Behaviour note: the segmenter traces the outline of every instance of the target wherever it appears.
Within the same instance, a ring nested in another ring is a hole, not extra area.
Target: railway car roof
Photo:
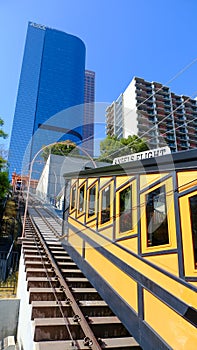
[[[186,151],[182,151],[153,158],[145,159],[138,161],[132,161],[114,165],[110,164],[107,166],[97,168],[93,168],[76,172],[72,172],[68,174],[64,173],[64,177],[68,179],[75,177],[96,177],[102,175],[102,176],[117,175],[125,175],[129,173],[137,174],[141,173],[162,172],[178,170],[184,171],[185,170],[192,170],[197,169],[197,149]]]

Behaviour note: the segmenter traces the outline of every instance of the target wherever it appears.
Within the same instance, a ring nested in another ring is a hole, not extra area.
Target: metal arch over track
[[[94,350],[105,349],[118,350],[141,349],[139,345],[120,322],[90,283],[72,260],[61,244],[58,238],[61,232],[61,224],[49,211],[34,203],[28,207],[29,216],[26,221],[25,228],[25,237],[22,243],[22,249],[26,268],[27,286],[29,293],[29,301],[32,306],[32,318],[34,325],[34,341],[36,344],[36,350],[91,349]]]

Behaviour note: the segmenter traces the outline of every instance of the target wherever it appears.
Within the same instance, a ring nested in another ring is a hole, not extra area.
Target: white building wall
[[[36,189],[36,194],[44,200],[48,199],[46,198],[48,191],[49,172],[50,164],[50,160],[51,156],[50,154],[47,160],[46,164],[43,170]]]
[[[18,348],[20,350],[31,350],[35,349],[33,339],[33,321],[31,321],[31,317],[32,307],[30,303],[29,305],[29,293],[27,290],[27,285],[25,267],[24,261],[23,254],[21,254],[19,269],[18,285],[17,292],[17,297],[21,300],[20,303],[19,315],[18,326],[17,338]]]
[[[128,86],[123,94],[123,130],[124,134],[123,137],[127,138],[129,135],[138,134],[137,121],[136,102],[135,82],[135,77]]]

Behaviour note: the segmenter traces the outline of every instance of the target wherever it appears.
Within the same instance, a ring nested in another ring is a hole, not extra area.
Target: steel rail
[[[76,322],[80,325],[83,331],[85,336],[84,341],[84,345],[85,345],[93,350],[102,350],[102,349],[88,323],[74,297],[70,289],[58,267],[55,261],[51,252],[41,234],[40,231],[34,223],[33,219],[31,217],[31,221],[33,225],[34,228],[35,226],[36,233],[45,251],[45,253],[51,265],[55,275],[57,276],[61,287],[60,287],[65,294],[67,299],[66,300],[66,301],[71,307],[73,311],[74,315],[73,319]],[[52,225],[50,225],[43,215],[40,213],[38,209],[34,207],[34,208],[41,218],[50,229],[52,228]],[[58,232],[54,229],[53,228],[53,232],[55,235],[54,231]]]

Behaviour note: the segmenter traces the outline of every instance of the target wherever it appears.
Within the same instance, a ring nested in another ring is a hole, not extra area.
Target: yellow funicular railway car
[[[135,338],[143,349],[174,349],[197,350],[197,300],[196,296],[197,286],[197,149],[165,156],[98,168],[65,175],[65,192],[63,228],[61,237],[62,243],[83,272],[106,301],[128,330]]]

